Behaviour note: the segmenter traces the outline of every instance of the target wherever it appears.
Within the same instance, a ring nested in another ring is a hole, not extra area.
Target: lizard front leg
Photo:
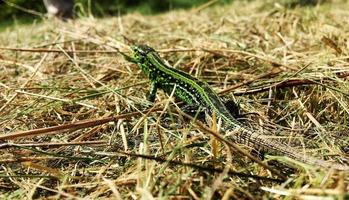
[[[190,115],[193,117],[195,117],[199,120],[204,122],[206,118],[204,117],[206,117],[206,113],[205,109],[204,109],[200,106],[195,104],[193,105],[185,105],[181,107],[181,110]]]
[[[151,102],[154,102],[156,97],[156,94],[158,87],[157,83],[154,81],[152,81],[151,84],[150,89],[147,95],[147,100]]]

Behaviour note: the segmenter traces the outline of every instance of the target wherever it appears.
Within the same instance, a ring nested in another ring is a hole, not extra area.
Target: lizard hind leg
[[[255,157],[259,158],[260,160],[264,160],[265,158],[265,156],[266,152],[262,150],[254,149],[252,149],[250,154]]]
[[[239,104],[237,104],[234,100],[228,99],[230,100],[224,100],[224,103],[229,112],[236,118],[240,118],[241,114],[240,112],[240,108]]]

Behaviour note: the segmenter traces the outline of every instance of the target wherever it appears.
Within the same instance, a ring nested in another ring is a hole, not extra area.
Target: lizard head
[[[130,48],[133,50],[133,51],[135,59],[138,59],[136,60],[146,57],[148,53],[153,52],[154,52],[156,51],[152,48],[146,45],[135,45]]]
[[[146,45],[133,45],[135,46],[131,46],[131,48],[133,52],[133,58],[134,60],[140,67],[145,74],[149,75],[151,66],[149,60],[148,54],[156,52],[154,49]]]

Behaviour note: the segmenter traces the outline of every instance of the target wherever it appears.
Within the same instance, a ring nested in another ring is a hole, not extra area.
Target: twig
[[[16,143],[18,144],[10,143],[2,144],[1,143],[0,148],[17,147],[53,147],[66,146],[85,145],[94,145],[107,144],[108,142],[109,141],[101,140],[96,140],[98,141],[93,141],[71,142],[63,142],[65,143],[60,142],[56,142],[40,143]]]
[[[192,14],[195,14],[206,8],[207,8],[212,5],[219,1],[220,0],[212,0],[196,8],[191,11]]]
[[[73,130],[91,127],[104,124],[113,121],[120,119],[130,118],[131,117],[136,116],[147,113],[152,109],[148,109],[142,112],[134,112],[108,117],[103,118],[88,120],[84,120],[68,124],[55,126],[46,128],[41,128],[32,130],[16,132],[8,134],[1,134],[0,136],[0,140],[12,140],[27,137],[31,137],[39,135],[51,133],[51,134],[56,132],[57,131],[69,130]],[[152,112],[155,112],[161,110],[161,108],[157,108],[152,110]]]
[[[28,95],[33,96],[44,98],[57,101],[61,101],[67,103],[72,103],[83,106],[90,108],[96,109],[98,108],[94,106],[89,104],[79,102],[75,102],[71,100],[67,99],[64,99],[56,97],[49,96],[38,94],[28,92],[19,90],[15,90],[16,93],[20,93]]]
[[[250,84],[251,83],[259,79],[267,77],[274,76],[282,72],[282,71],[284,71],[279,68],[276,69],[276,70],[266,73],[260,75],[255,78],[250,80],[246,80],[242,82],[229,87],[219,92],[220,95],[225,94],[231,92],[231,91],[236,89],[244,85]]]
[[[64,52],[61,50],[59,49],[54,49],[36,48],[16,48],[4,47],[0,47],[0,50],[18,51],[22,52],[26,52],[49,53],[62,53],[66,52],[67,53],[105,53],[110,54],[108,53],[114,54],[119,52],[117,51],[97,50],[64,50]]]
[[[44,16],[46,15],[40,12],[37,12],[37,11],[25,8],[17,5],[17,4],[10,2],[6,0],[2,1],[4,2],[8,5],[17,9],[25,12],[31,14],[42,17],[46,17]]]

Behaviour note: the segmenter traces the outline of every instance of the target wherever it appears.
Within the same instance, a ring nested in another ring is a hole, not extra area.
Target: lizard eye
[[[137,46],[133,46],[132,49],[138,54],[143,55],[141,56],[145,56],[150,52],[155,51],[154,49],[146,45],[135,45]]]

